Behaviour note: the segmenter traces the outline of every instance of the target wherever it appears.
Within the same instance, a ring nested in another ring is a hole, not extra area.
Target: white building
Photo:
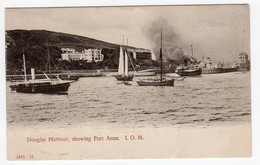
[[[61,48],[62,52],[61,56],[62,60],[68,60],[66,61],[77,60],[87,60],[87,62],[94,62],[103,61],[104,59],[104,55],[101,53],[102,49],[85,49],[81,52],[78,52],[74,49],[70,48]]]
[[[61,48],[62,53],[67,53],[65,52],[70,53],[75,53],[76,52],[75,49],[71,48]]]
[[[147,49],[137,48],[127,48],[127,51],[132,53],[134,59],[141,59],[145,60],[148,59],[152,59],[152,55],[151,51]]]
[[[90,62],[94,61],[96,62],[100,61],[103,61],[104,57],[105,56],[101,53],[102,49],[84,49],[84,54],[83,59],[85,60],[92,61]]]

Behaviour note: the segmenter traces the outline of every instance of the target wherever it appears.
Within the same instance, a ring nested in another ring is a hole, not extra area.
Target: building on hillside
[[[127,51],[131,53],[131,57],[132,55],[133,59],[138,60],[152,60],[152,54],[150,50],[146,49],[129,48],[128,49],[127,47]]]
[[[93,61],[97,62],[99,61],[103,61],[104,59],[104,55],[102,53],[102,49],[84,49],[84,55],[83,59],[89,61],[93,62]]]
[[[75,53],[77,51],[75,49],[71,48],[61,48],[62,53]]]
[[[243,52],[239,54],[239,61],[240,59],[239,66],[239,70],[242,71],[249,71],[250,69],[250,62],[248,58],[248,55],[244,52]]]
[[[150,51],[148,50],[136,50],[136,59],[143,60],[151,60],[152,59],[152,55]]]
[[[83,51],[79,52],[72,48],[61,48],[62,52],[61,56],[62,60],[68,60],[66,61],[77,60],[86,60],[88,62],[94,62],[103,61],[104,59],[104,55],[102,53],[102,49],[95,48],[93,49],[84,49]]]

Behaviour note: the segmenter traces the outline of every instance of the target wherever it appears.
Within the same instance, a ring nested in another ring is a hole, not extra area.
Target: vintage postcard
[[[129,6],[106,7],[5,8],[6,97],[7,159],[11,161],[34,160],[85,160],[110,159],[214,158],[247,158],[252,157],[250,50],[250,19],[249,4],[233,5]]]

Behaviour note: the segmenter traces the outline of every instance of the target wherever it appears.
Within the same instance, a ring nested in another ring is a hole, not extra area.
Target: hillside
[[[26,58],[27,69],[33,67],[39,70],[44,70],[46,66],[47,52],[49,46],[49,52],[51,56],[54,63],[58,64],[61,57],[61,48],[73,48],[79,51],[88,48],[102,48],[102,52],[104,55],[104,63],[114,63],[109,67],[115,68],[117,67],[119,50],[119,45],[106,42],[86,37],[62,33],[43,30],[11,30],[6,32],[6,67],[8,72],[13,73],[20,72],[22,67],[22,55],[24,51]],[[75,66],[71,66],[71,68],[67,66],[67,69],[79,69]],[[56,65],[52,64],[57,69],[63,69]],[[100,67],[105,65],[102,62]]]

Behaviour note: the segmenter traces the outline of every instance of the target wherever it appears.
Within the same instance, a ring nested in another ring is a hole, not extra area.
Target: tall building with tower
[[[249,71],[250,69],[250,61],[249,61],[247,53],[243,52],[239,54],[239,70],[242,71]]]

